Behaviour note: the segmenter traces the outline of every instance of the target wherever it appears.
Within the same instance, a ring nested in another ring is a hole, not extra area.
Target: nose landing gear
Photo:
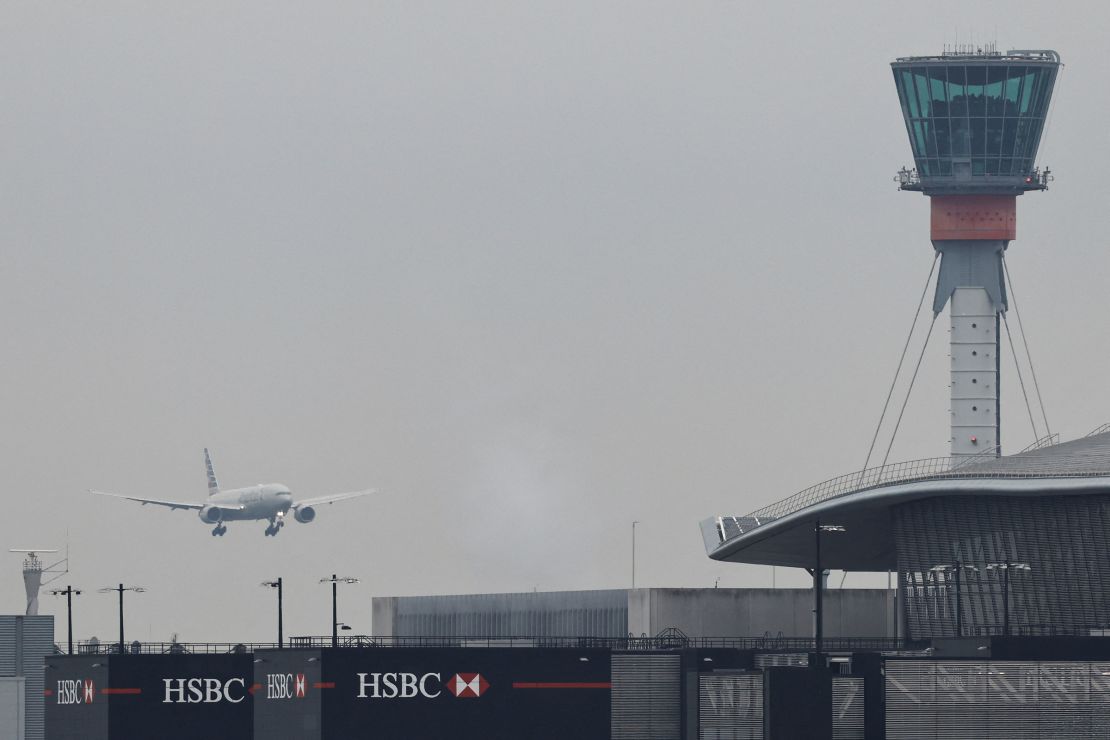
[[[284,521],[280,519],[275,520],[271,520],[270,524],[264,531],[264,536],[276,536],[284,525]]]

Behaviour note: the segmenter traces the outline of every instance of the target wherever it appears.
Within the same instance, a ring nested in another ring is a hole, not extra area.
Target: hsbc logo
[[[303,699],[306,695],[307,682],[304,673],[296,674],[266,674],[266,699]]]
[[[64,705],[91,704],[95,697],[95,686],[93,681],[89,679],[83,680],[57,680],[57,704]]]
[[[179,678],[175,679],[164,679],[164,696],[163,703],[205,704],[226,702],[234,704],[241,703],[246,697],[246,684],[243,678],[234,678],[223,681],[213,678]]]
[[[357,673],[359,684],[357,698],[382,699],[407,699],[422,698],[433,699],[442,695],[444,689],[456,698],[478,698],[489,688],[489,683],[478,673],[456,673],[446,681],[441,681],[441,673],[430,673],[420,674],[401,672],[388,672],[386,673]]]
[[[478,698],[488,689],[489,685],[485,678],[476,673],[458,673],[453,676],[446,682],[445,686],[452,694],[458,698]]]

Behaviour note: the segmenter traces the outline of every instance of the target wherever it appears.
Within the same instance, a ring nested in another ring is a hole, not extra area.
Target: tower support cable
[[[1011,349],[1014,358],[1015,368],[1033,431],[1033,435],[1034,442],[1040,439],[1033,413],[1024,382],[1020,366],[1020,359],[1017,354],[1008,322],[1006,318],[1006,314],[1002,313],[1001,315]]]
[[[898,379],[907,353],[908,348],[930,286],[940,253],[936,251],[931,265],[930,270],[916,310],[910,330],[906,338],[887,396],[883,405],[882,411],[871,442],[864,465],[861,469],[861,476],[867,468],[874,449]]]
[[[938,314],[934,314],[928,330],[912,376],[902,405],[887,449],[882,462],[882,468],[886,465],[898,431],[917,376],[933,329],[935,325]]]
[[[1034,363],[1029,348],[1012,282],[1007,263],[1003,254],[1002,262],[1010,298],[1017,318],[1019,329],[1029,366],[1035,392],[1046,431],[1046,436],[1051,436],[1051,432],[1038,382]]]

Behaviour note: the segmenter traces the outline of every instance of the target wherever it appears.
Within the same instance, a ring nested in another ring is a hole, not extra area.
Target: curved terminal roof
[[[891,523],[891,507],[908,501],[949,496],[984,495],[1015,496],[1075,495],[1110,492],[1110,425],[1105,425],[1083,438],[1059,444],[1047,439],[1020,454],[955,462],[947,458],[912,461],[859,471],[814,486],[777,503],[742,517],[720,516],[700,522],[708,556],[714,560],[795,567],[813,567],[814,556],[814,522],[845,526],[846,533],[822,538],[822,567],[858,571],[894,570],[897,566]]]

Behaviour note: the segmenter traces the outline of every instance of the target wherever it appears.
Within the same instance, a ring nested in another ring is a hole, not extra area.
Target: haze
[[[1057,48],[1066,62],[1039,161],[1058,175],[1049,192],[1020,198],[1018,235],[1008,259],[1054,432],[1077,437],[1110,420],[1107,223],[1110,99],[1105,78],[1110,11],[1098,3],[401,2],[390,3],[6,2],[0,10],[0,301],[4,547],[71,547],[71,582],[89,590],[123,581],[150,589],[128,600],[128,639],[273,640],[273,594],[257,583],[281,575],[287,582],[287,635],[329,632],[330,594],[317,580],[334,572],[363,579],[340,594],[340,619],[368,633],[370,596],[628,587],[631,521],[638,520],[638,586],[770,586],[771,569],[714,563],[706,559],[696,522],[715,513],[741,514],[861,465],[932,257],[925,197],[898,192],[891,176],[912,160],[888,64],[896,56],[939,52],[945,43],[997,40],[999,48]],[[316,521],[265,539],[262,524],[234,525],[218,540],[193,515],[87,496],[90,487],[138,495],[203,498],[202,447],[209,446],[224,487],[281,481],[303,496],[378,486],[380,496],[322,508]],[[946,316],[935,333],[891,458],[947,455]],[[1014,453],[1033,439],[1012,368],[1004,365],[1003,447]],[[115,598],[88,592],[75,603],[77,637],[115,635]],[[0,566],[0,612],[23,612],[19,556]],[[64,636],[64,602],[44,595],[43,606]],[[807,585],[805,573],[778,570],[778,585]],[[846,586],[885,584],[885,576],[849,574]]]

